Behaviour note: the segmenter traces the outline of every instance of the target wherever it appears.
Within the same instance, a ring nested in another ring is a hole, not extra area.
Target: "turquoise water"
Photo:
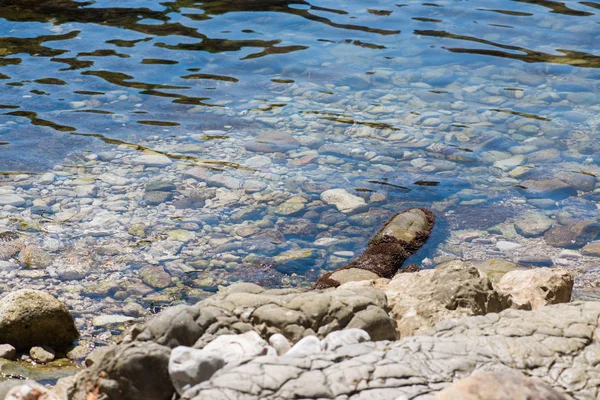
[[[254,115],[315,113],[333,127],[378,121],[379,117],[362,121],[358,114],[381,100],[370,96],[370,90],[392,88],[415,94],[422,102],[391,101],[395,114],[384,123],[397,130],[413,123],[397,113],[420,113],[441,110],[464,115],[463,122],[444,123],[438,130],[462,133],[476,130],[475,116],[488,112],[495,130],[506,135],[511,126],[496,124],[494,119],[543,122],[544,131],[569,129],[574,125],[596,130],[595,120],[581,108],[597,104],[599,58],[597,54],[599,2],[514,1],[350,2],[260,1],[236,2],[129,2],[93,1],[2,1],[0,15],[0,75],[3,84],[0,124],[1,152],[0,171],[40,171],[57,163],[74,147],[93,150],[111,139],[134,143],[147,135],[181,135],[203,129],[220,128],[225,124],[240,128],[259,122],[239,116]],[[301,105],[288,95],[291,86],[311,89],[319,97]],[[488,97],[468,96],[470,86],[483,85]],[[463,110],[451,107],[461,91],[467,108]],[[346,99],[346,109],[328,110],[328,105]],[[215,116],[216,108],[227,109],[226,116]],[[194,107],[200,108],[192,117],[185,112]],[[574,92],[579,101],[564,101]],[[359,102],[349,94],[363,92]],[[278,99],[280,91],[292,99]]]
[[[346,1],[238,1],[232,2],[0,1],[0,230],[19,231],[30,245],[39,246],[51,260],[41,267],[14,257],[0,268],[0,288],[33,287],[53,290],[76,312],[79,327],[91,338],[110,337],[109,329],[91,321],[98,313],[138,316],[174,302],[197,300],[236,280],[248,280],[270,286],[310,286],[319,275],[354,258],[386,219],[408,206],[432,207],[439,221],[426,249],[411,261],[429,267],[448,259],[502,258],[568,266],[578,272],[597,271],[598,259],[586,254],[573,261],[540,238],[543,230],[521,235],[523,215],[534,213],[541,226],[599,217],[600,131],[600,59],[598,53],[600,3],[584,1]],[[345,213],[323,200],[322,192],[341,188],[365,204]],[[509,240],[521,247],[507,252],[494,244]],[[568,188],[538,184],[557,178]]]

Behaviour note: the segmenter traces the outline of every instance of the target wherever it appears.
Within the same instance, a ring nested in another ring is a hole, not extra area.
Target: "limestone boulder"
[[[500,297],[493,287],[492,283],[485,273],[478,270],[472,263],[459,261],[452,261],[439,265],[435,270],[425,270],[414,273],[399,274],[390,280],[378,280],[373,282],[374,287],[380,289],[386,294],[391,310],[391,315],[396,321],[398,331],[401,337],[408,336],[424,332],[442,320],[472,315],[483,315],[490,312],[498,312],[505,308]]]
[[[530,310],[535,309],[551,304],[565,303],[570,301],[574,282],[572,274],[567,269],[553,268],[535,268],[527,270],[514,270],[509,272],[502,277],[496,286],[497,291],[505,298],[511,308]]]
[[[10,344],[19,349],[36,346],[47,345],[58,350],[68,347],[80,336],[72,316],[64,304],[49,294],[41,291],[26,289],[22,289],[9,294],[0,301],[0,343]]]
[[[491,396],[484,399],[523,399],[562,400],[556,393],[568,393],[564,398],[582,400],[596,399],[600,394],[600,373],[597,363],[600,346],[596,341],[599,334],[600,302],[581,302],[547,306],[533,311],[510,309],[481,316],[472,316],[439,322],[427,335],[406,337],[394,342],[383,341],[359,343],[340,347],[333,351],[314,352],[303,357],[259,357],[245,363],[220,369],[209,379],[183,393],[182,400],[249,400],[253,399],[272,400],[295,398],[308,399],[364,400],[369,399],[392,400],[430,400],[439,392],[451,386],[453,382],[478,372],[516,370],[528,378],[507,378],[500,374],[486,380],[491,388],[497,388],[496,392],[484,392]],[[497,397],[512,381],[522,393],[512,391],[513,397]],[[480,385],[471,383],[470,387],[482,389]],[[519,397],[528,392],[530,397]]]

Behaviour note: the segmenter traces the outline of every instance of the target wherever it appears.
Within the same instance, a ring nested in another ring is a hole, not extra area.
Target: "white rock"
[[[512,242],[500,240],[496,243],[496,247],[501,251],[509,251],[522,247],[520,244]]]
[[[17,266],[9,261],[0,260],[0,271],[12,271],[18,268],[17,267]]]
[[[44,184],[48,184],[54,182],[56,175],[52,173],[46,173],[42,175],[41,175],[39,179],[39,182]]]
[[[30,385],[25,384],[12,388],[6,395],[5,400],[60,400],[57,394],[36,383],[34,385],[33,383]]]
[[[559,257],[561,258],[576,259],[582,258],[582,254],[579,252],[575,250],[571,250],[565,249],[559,253]]]
[[[103,315],[99,315],[93,318],[92,324],[95,326],[105,326],[115,324],[119,324],[130,321],[134,320],[135,318],[127,316],[121,315],[109,315],[105,314]]]
[[[327,204],[334,204],[339,211],[349,214],[366,210],[368,207],[364,199],[349,193],[343,189],[331,189],[324,192],[320,195],[321,200]]]
[[[254,168],[262,167],[270,165],[272,162],[270,158],[266,156],[262,155],[258,155],[247,159],[245,163],[245,165],[249,167]]]
[[[176,391],[181,394],[189,388],[210,379],[212,375],[226,364],[225,360],[220,353],[183,346],[178,346],[172,350],[169,361],[168,370],[171,380]]]
[[[116,175],[108,173],[105,173],[101,175],[100,174],[99,179],[108,184],[116,186],[121,186],[125,185],[129,183],[129,179]]]
[[[131,161],[133,165],[140,165],[158,167],[163,167],[171,164],[172,162],[168,157],[160,154],[145,154],[147,155],[142,155],[135,158]]]
[[[336,243],[339,239],[328,237],[318,238],[314,243],[315,247],[329,247]]]
[[[346,329],[329,333],[321,342],[322,349],[326,351],[333,351],[343,346],[355,344],[370,341],[370,335],[365,331],[361,329],[355,328]]]
[[[287,357],[304,357],[304,356],[317,353],[321,351],[321,341],[315,336],[307,336],[302,339],[295,344],[285,355]]]
[[[15,194],[0,194],[0,206],[9,205],[17,207],[25,205],[26,201],[21,197]]]
[[[228,363],[242,358],[266,355],[277,355],[276,350],[269,346],[267,342],[261,338],[259,334],[253,331],[250,331],[243,334],[233,335],[221,335],[205,346],[203,350],[218,352]]]
[[[525,156],[521,155],[516,155],[512,157],[507,159],[501,160],[494,162],[493,166],[501,169],[505,171],[511,169],[512,169],[522,164],[525,160]]]
[[[269,337],[269,343],[276,351],[279,356],[286,354],[289,351],[291,347],[290,343],[284,335],[277,333]]]

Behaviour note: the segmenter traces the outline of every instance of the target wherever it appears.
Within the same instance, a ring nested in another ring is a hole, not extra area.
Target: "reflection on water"
[[[306,286],[323,270],[345,263],[361,250],[370,233],[399,208],[414,205],[433,207],[443,219],[425,254],[437,262],[447,257],[474,258],[498,253],[494,240],[538,240],[541,233],[513,226],[524,212],[535,212],[536,226],[598,216],[600,143],[599,3],[586,1],[495,0],[373,1],[221,1],[66,1],[0,0],[0,178],[1,226],[32,233],[47,249],[65,260],[103,268],[64,273],[58,263],[45,272],[64,282],[86,278],[95,289],[81,296],[111,298],[116,308],[128,295],[153,305],[200,297],[235,279],[251,279],[267,285]],[[344,188],[360,212],[343,212],[320,197],[331,188]],[[22,280],[46,277],[35,271],[19,271]],[[34,220],[30,208],[40,207],[47,219]],[[532,258],[525,245],[510,256]],[[88,298],[74,308],[93,310]]]

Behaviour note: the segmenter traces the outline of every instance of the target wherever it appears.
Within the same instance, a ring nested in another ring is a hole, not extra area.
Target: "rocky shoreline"
[[[59,379],[52,391],[32,382],[9,381],[0,385],[8,400],[185,399],[283,399],[287,398],[356,399],[490,399],[527,398],[527,393],[535,393],[538,399],[591,399],[600,395],[600,376],[596,370],[600,348],[597,342],[600,302],[572,302],[573,274],[561,268],[524,268],[501,259],[491,263],[451,261],[438,265],[435,269],[416,271],[406,265],[406,273],[395,274],[407,258],[424,244],[433,229],[434,218],[428,210],[412,208],[393,216],[370,241],[364,253],[351,263],[323,276],[328,288],[304,289],[266,289],[251,283],[237,283],[196,304],[172,306],[142,324],[131,327],[114,346],[99,347],[86,357],[86,368],[74,375]],[[22,350],[29,348],[29,356],[38,362],[41,350],[53,352],[49,345],[65,350],[79,336],[71,317],[62,303],[42,292],[20,290],[0,300],[0,339]]]

